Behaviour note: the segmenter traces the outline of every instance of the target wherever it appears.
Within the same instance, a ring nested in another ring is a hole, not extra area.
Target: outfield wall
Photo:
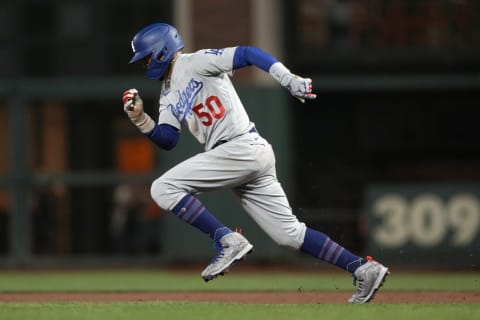
[[[310,225],[323,231],[342,244],[360,254],[372,253],[388,262],[403,264],[432,264],[473,266],[478,264],[478,212],[475,199],[460,205],[461,210],[453,212],[449,209],[458,195],[471,194],[477,196],[476,189],[464,189],[465,183],[475,186],[480,180],[476,118],[480,78],[474,75],[454,76],[425,75],[421,76],[314,77],[318,100],[307,105],[300,104],[280,88],[249,87],[241,86],[239,92],[253,120],[262,134],[271,141],[276,151],[278,174],[296,214]],[[183,134],[178,148],[172,152],[162,152],[143,145],[144,140],[126,118],[121,108],[119,95],[125,88],[136,87],[143,93],[148,111],[154,114],[157,97],[157,84],[140,78],[124,78],[78,78],[6,80],[0,81],[0,111],[2,115],[2,142],[6,153],[0,162],[0,264],[6,266],[57,264],[113,264],[148,265],[175,262],[203,262],[211,257],[213,250],[206,237],[165,213],[155,211],[148,196],[148,188],[153,179],[179,161],[202,149],[188,134]],[[240,208],[231,194],[223,193],[199,196],[209,208],[232,227],[240,226],[256,246],[252,260],[313,264],[313,259],[301,259],[292,251],[278,247],[260,231]],[[393,192],[404,198],[408,220],[391,221],[375,209],[377,198],[372,198],[370,185],[407,183],[410,189]],[[414,210],[417,200],[403,193],[417,190],[420,196],[433,193],[441,200],[427,203],[441,211]],[[388,235],[405,229],[412,230],[407,239],[393,246],[374,237],[380,227]],[[116,193],[122,194],[120,187],[128,186],[133,205],[119,208]],[[432,246],[417,250],[410,245],[415,244],[416,238],[438,236],[439,240]],[[467,241],[455,246],[455,238],[468,233]],[[450,194],[438,193],[439,184],[448,186]],[[412,212],[420,212],[420,219],[412,218]],[[127,149],[120,148],[121,142],[127,142]],[[449,259],[454,254],[464,259]],[[422,189],[427,181],[430,187]]]

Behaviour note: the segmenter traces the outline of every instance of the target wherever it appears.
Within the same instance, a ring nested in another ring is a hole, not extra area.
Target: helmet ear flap
[[[170,58],[167,53],[168,49],[164,47],[160,50],[152,53],[151,60],[149,67],[147,71],[147,76],[152,79],[154,79],[163,78],[164,72],[167,70],[170,63],[171,58]]]
[[[158,63],[165,62],[168,58],[168,48],[164,46],[164,47],[159,50],[155,50],[152,52],[151,59],[155,61],[156,62],[160,62]]]
[[[158,62],[162,62],[166,60],[167,58],[167,56],[163,53],[163,49],[156,57],[156,59]]]

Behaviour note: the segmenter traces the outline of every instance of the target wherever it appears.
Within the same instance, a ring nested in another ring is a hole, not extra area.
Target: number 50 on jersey
[[[225,108],[217,96],[209,96],[204,103],[197,104],[191,109],[195,114],[201,121],[203,125],[208,126],[212,126],[214,119],[220,119],[224,116],[226,112]]]

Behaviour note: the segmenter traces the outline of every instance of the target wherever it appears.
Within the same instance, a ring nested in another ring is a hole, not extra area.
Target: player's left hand
[[[291,78],[286,87],[292,95],[303,103],[305,103],[305,100],[311,100],[316,99],[316,94],[312,93],[312,80],[309,78],[304,78],[291,74]]]

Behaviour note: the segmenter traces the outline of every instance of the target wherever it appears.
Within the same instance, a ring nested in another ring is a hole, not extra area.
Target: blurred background
[[[151,266],[209,261],[213,251],[209,238],[156,207],[149,195],[150,183],[172,165],[202,150],[185,129],[177,148],[169,152],[158,150],[130,123],[123,111],[120,94],[133,86],[141,92],[148,113],[156,118],[160,83],[147,80],[141,67],[127,63],[131,55],[130,39],[145,25],[160,21],[175,25],[185,41],[185,51],[241,45],[256,45],[280,58],[293,72],[313,79],[317,100],[304,105],[294,99],[269,76],[253,68],[238,70],[233,79],[251,118],[276,151],[279,177],[296,215],[312,227],[317,228],[356,253],[373,255],[387,264],[478,268],[480,261],[480,1],[470,0],[271,0],[254,1],[214,0],[59,1],[20,0],[0,2],[0,142],[3,152],[0,161],[0,267],[108,265]],[[228,191],[199,196],[206,206],[231,227],[240,226],[257,249],[250,259],[257,262],[313,265],[319,262],[274,244],[240,208]]]

